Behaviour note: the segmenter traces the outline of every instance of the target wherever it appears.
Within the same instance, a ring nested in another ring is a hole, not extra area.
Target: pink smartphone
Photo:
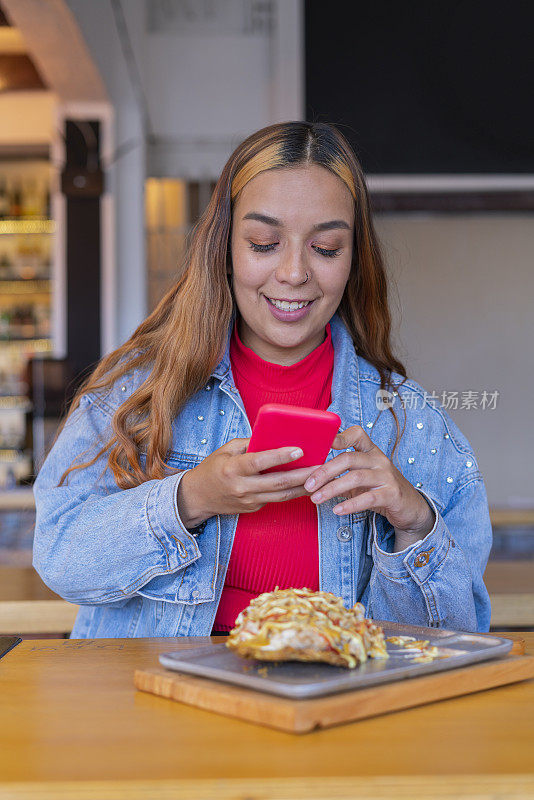
[[[261,406],[255,422],[247,452],[258,452],[293,445],[302,449],[304,454],[299,460],[267,469],[263,472],[285,471],[297,468],[323,464],[341,424],[341,419],[336,413],[297,406],[272,403]]]

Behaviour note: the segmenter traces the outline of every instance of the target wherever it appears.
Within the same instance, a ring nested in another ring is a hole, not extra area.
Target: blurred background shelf
[[[43,443],[42,424],[39,431],[38,417],[42,410],[41,398],[34,396],[34,360],[51,357],[55,349],[52,320],[58,288],[56,264],[58,226],[51,204],[53,186],[57,183],[57,166],[53,164],[49,145],[37,148],[31,143],[13,143],[11,149],[5,142],[0,149],[0,493],[31,482],[41,453],[38,448]],[[26,520],[22,528],[26,532]]]
[[[12,340],[4,339],[0,339],[0,352],[27,353],[25,354],[35,353],[51,353],[53,349],[53,343],[51,339],[47,338],[41,338],[33,339],[30,338],[26,339],[18,339]]]
[[[0,219],[0,236],[30,235],[37,234],[52,234],[56,231],[55,221],[45,217],[34,219]]]
[[[51,289],[51,283],[50,279],[36,279],[38,280],[19,278],[14,279],[0,279],[0,293],[5,295],[10,294],[48,294]]]
[[[35,510],[35,502],[32,487],[19,487],[12,490],[0,492],[0,511]]]

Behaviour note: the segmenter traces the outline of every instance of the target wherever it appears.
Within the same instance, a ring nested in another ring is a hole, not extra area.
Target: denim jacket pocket
[[[167,460],[167,464],[172,470],[183,471],[191,469],[197,466],[203,459],[197,454],[190,453],[172,450],[168,453]]]

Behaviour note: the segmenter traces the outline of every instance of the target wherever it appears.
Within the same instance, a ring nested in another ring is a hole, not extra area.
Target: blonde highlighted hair
[[[108,465],[119,488],[131,488],[151,479],[163,478],[170,473],[166,463],[172,440],[172,421],[188,399],[204,385],[223,355],[229,327],[235,308],[227,272],[231,260],[230,233],[233,207],[244,186],[262,171],[317,164],[336,174],[348,188],[354,200],[355,229],[351,271],[338,311],[350,332],[357,352],[375,366],[381,377],[381,388],[392,388],[391,371],[407,376],[404,367],[393,355],[390,342],[391,318],[388,304],[386,275],[371,217],[368,195],[362,170],[348,142],[334,126],[324,123],[288,122],[269,126],[254,133],[238,146],[225,165],[206,210],[194,228],[182,273],[176,283],[124,344],[103,358],[75,395],[68,415],[75,410],[85,394],[106,390],[134,368],[151,368],[148,377],[115,412],[109,439],[90,461],[73,463],[61,477],[61,484],[71,471],[89,466],[106,453]],[[401,435],[395,412],[391,409],[397,428],[396,447]],[[146,456],[143,467],[139,458],[143,452]]]

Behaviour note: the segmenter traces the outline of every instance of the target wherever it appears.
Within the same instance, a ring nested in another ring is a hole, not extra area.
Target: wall
[[[51,143],[53,138],[54,120],[54,112],[57,99],[54,93],[46,91],[20,91],[0,94],[0,144],[41,144]]]
[[[534,388],[532,345],[534,338],[534,273],[532,266],[534,231],[532,214],[440,215],[430,216],[403,214],[377,217],[377,228],[402,306],[394,296],[397,351],[409,374],[428,391],[476,391],[478,408],[448,411],[473,445],[485,480],[491,505],[534,507],[534,482],[532,476],[531,455],[534,450],[534,427],[531,423]],[[499,391],[495,410],[480,408],[481,391]]]
[[[281,0],[270,3],[244,3],[239,0],[220,0],[205,17],[199,10],[196,20],[178,12],[184,4],[168,4],[165,12],[163,4],[153,4],[161,10],[147,26],[145,83],[150,122],[153,128],[155,143],[149,147],[149,171],[153,177],[170,174],[193,179],[216,178],[227,158],[240,141],[253,131],[277,121],[302,118],[302,68],[300,34],[300,3],[295,0]],[[263,13],[254,14],[250,10],[263,5]],[[199,2],[198,9],[208,5]]]

